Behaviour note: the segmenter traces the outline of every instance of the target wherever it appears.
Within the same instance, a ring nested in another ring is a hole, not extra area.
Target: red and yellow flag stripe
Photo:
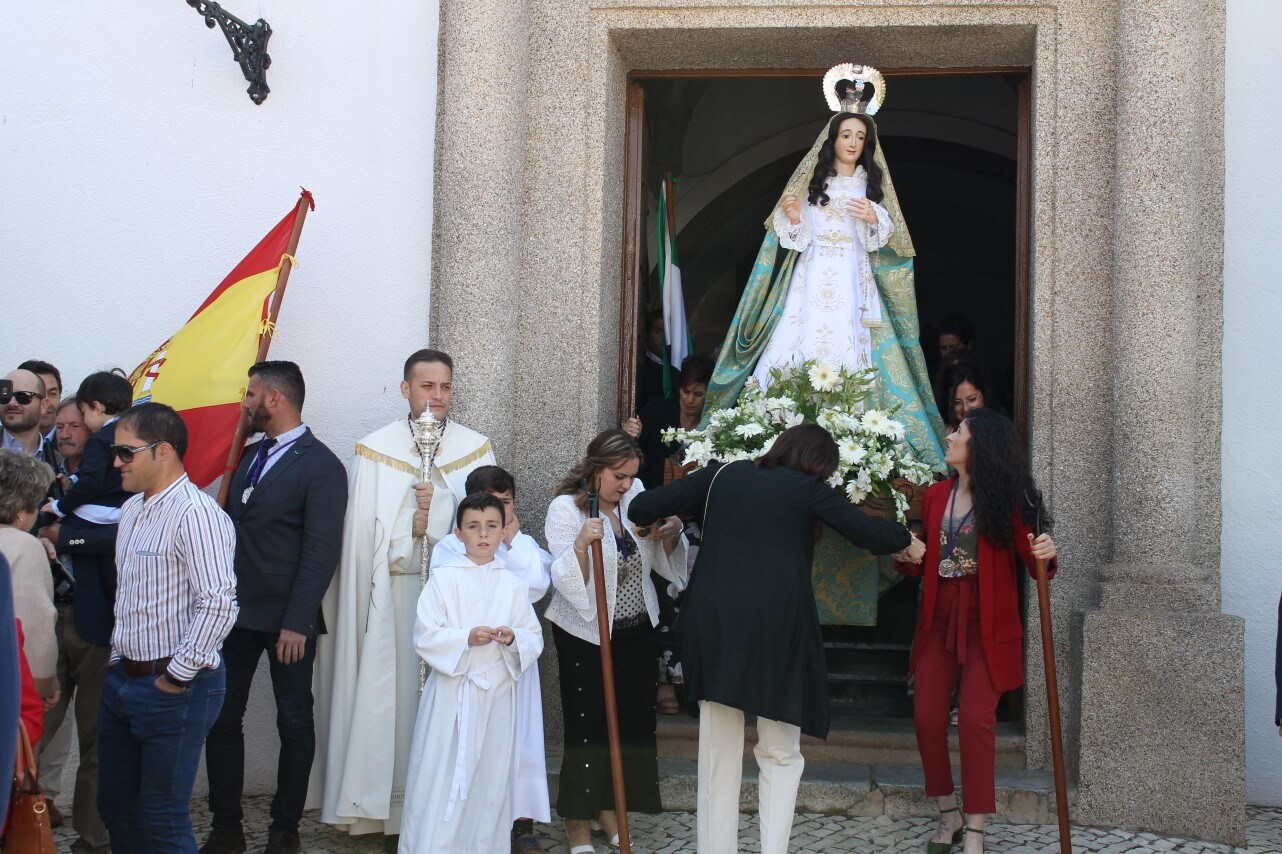
[[[287,253],[301,205],[283,218],[208,296],[183,327],[162,344],[130,375],[135,403],[149,401],[162,402],[178,410],[188,428],[189,440],[184,464],[191,480],[202,487],[214,481],[221,473],[230,450],[247,381],[246,371],[257,359],[262,336],[272,334],[268,322],[271,299],[285,260],[294,261]]]

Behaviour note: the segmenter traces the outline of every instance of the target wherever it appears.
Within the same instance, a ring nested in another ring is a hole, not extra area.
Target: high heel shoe
[[[962,841],[964,832],[967,828],[964,826],[955,831],[950,842],[943,842],[929,841],[927,847],[927,854],[949,854],[953,847]],[[948,809],[940,809],[941,816],[948,813],[954,813],[959,812],[959,808],[956,807]]]
[[[976,834],[983,838],[985,832],[984,829],[970,827],[966,825],[963,829],[965,833],[970,834]]]

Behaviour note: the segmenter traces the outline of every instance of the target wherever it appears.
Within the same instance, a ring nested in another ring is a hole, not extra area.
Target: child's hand
[[[509,627],[505,626],[501,626],[494,630],[494,640],[506,646],[511,646],[515,638],[514,631]]]
[[[503,540],[509,547],[512,546],[514,539],[521,531],[521,525],[517,516],[513,509],[510,514],[510,520],[505,526],[503,530]]]
[[[495,639],[496,630],[487,626],[479,626],[472,629],[469,634],[468,641],[469,646],[482,646],[488,644]]]

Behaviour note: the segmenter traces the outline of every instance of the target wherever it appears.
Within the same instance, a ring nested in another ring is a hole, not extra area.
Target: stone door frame
[[[972,68],[1027,71],[1030,125],[1020,142],[1029,152],[1020,162],[1029,165],[1028,230],[1020,254],[1031,279],[1016,313],[1025,325],[1021,341],[1028,360],[1027,384],[1026,431],[1034,472],[1053,511],[1057,492],[1049,464],[1053,445],[1051,406],[1047,389],[1055,352],[1051,330],[1054,316],[1055,222],[1047,209],[1054,204],[1055,138],[1045,130],[1054,126],[1055,10],[1036,5],[973,9],[930,7],[934,22],[905,27],[903,10],[859,6],[788,10],[740,8],[670,10],[660,17],[645,9],[597,8],[590,13],[589,136],[588,167],[589,193],[604,200],[635,197],[625,181],[625,159],[611,155],[629,150],[626,114],[635,107],[627,92],[631,79],[659,71],[669,75],[706,72],[758,74],[783,67],[817,69],[857,59],[885,71],[927,69],[941,73]],[[618,354],[635,352],[635,300],[629,312],[623,289],[633,285],[624,268],[625,236],[638,228],[624,218],[624,210],[637,211],[636,202],[623,205],[605,203],[604,225],[585,248],[587,256],[601,259],[603,310],[621,318]],[[1028,767],[1048,767],[1044,674],[1039,638],[1026,643],[1027,688],[1024,714]],[[1072,610],[1062,607],[1055,615],[1057,649],[1063,650],[1060,666],[1061,697],[1075,689],[1077,666],[1068,655]],[[1026,625],[1037,626],[1036,601],[1026,615]],[[1090,598],[1089,590],[1079,589],[1071,600]],[[1060,586],[1089,587],[1084,578]],[[611,301],[608,292],[611,281],[619,284]],[[1065,713],[1071,718],[1073,702],[1065,702]],[[609,403],[621,404],[621,392]],[[1065,721],[1070,732],[1076,721]]]

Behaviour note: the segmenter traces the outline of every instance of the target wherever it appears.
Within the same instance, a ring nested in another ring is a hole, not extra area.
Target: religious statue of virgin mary
[[[791,177],[766,224],[766,234],[722,348],[707,394],[706,412],[733,406],[749,377],[767,386],[772,368],[813,359],[852,369],[875,368],[877,380],[866,405],[894,412],[905,425],[905,439],[920,460],[943,472],[943,425],[933,397],[920,344],[913,271],[914,250],[872,119],[886,97],[885,79],[875,68],[847,63],[830,68],[824,79],[824,94],[834,112]]]

